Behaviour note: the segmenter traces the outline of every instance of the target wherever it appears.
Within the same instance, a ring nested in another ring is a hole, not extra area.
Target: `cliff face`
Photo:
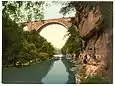
[[[103,14],[104,15],[100,9],[101,8],[97,8],[96,10],[89,11],[87,14],[87,18],[86,16],[82,18],[81,22],[79,24],[79,28],[78,26],[79,32],[79,33],[81,37],[85,42],[84,44],[83,42],[84,48],[83,52],[82,50],[82,55],[83,55],[81,59],[84,59],[84,54],[87,54],[90,58],[89,57],[88,62],[85,67],[86,71],[87,72],[85,72],[87,76],[92,76],[97,74],[102,76],[106,76],[109,80],[110,83],[112,83],[113,77],[113,50],[112,52],[113,44],[113,40],[112,35],[113,37],[112,26],[112,17],[110,13],[108,13],[108,16],[104,16],[104,17],[103,19]],[[108,20],[104,18],[110,18]],[[107,9],[104,8],[106,12]],[[111,9],[111,6],[110,7]],[[109,10],[109,7],[108,8]]]

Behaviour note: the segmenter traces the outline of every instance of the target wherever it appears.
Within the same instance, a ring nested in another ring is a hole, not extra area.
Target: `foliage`
[[[75,11],[75,1],[70,1],[72,2],[68,1],[66,2],[64,2],[60,3],[64,6],[60,9],[59,13],[65,16],[65,15],[71,13],[69,12]]]
[[[84,81],[81,82],[81,84],[108,84],[108,81],[104,78],[100,76],[96,76],[98,75],[91,77],[89,77]]]
[[[18,29],[13,29],[12,27],[11,31],[12,29],[11,33],[9,30],[6,29],[8,28],[2,28],[6,30],[8,31],[4,32],[6,34],[3,34],[4,36],[3,40],[5,40],[3,45],[4,45],[3,48],[4,53],[3,54],[3,61],[4,63],[2,64],[6,64],[8,61],[10,64],[14,64],[14,66],[16,62],[21,60],[22,62],[26,62],[32,60],[39,59],[40,61],[45,60],[51,58],[51,55],[52,57],[54,53],[54,49],[53,46],[42,37],[41,37],[37,31],[35,32],[36,31],[28,32],[20,32],[16,31],[18,32],[14,31]],[[7,38],[7,36],[9,37],[8,35],[10,34],[10,38]],[[7,44],[6,42],[7,40]]]
[[[51,45],[52,44],[46,41],[46,39],[39,35],[39,33],[37,31],[25,32],[25,31],[24,32],[22,28],[18,26],[18,24],[16,22],[15,19],[13,20],[11,19],[10,15],[14,15],[16,11],[17,12],[17,9],[19,9],[19,8],[15,8],[15,5],[17,6],[17,4],[19,5],[20,4],[23,5],[25,2],[20,2],[19,4],[18,1],[15,2],[11,2],[11,3],[15,3],[15,4],[9,4],[10,2],[3,2],[3,6],[6,6],[3,9],[2,21],[4,22],[2,23],[2,29],[3,29],[3,57],[2,60],[4,61],[2,63],[3,63],[3,66],[9,66],[9,65],[15,66],[16,62],[20,62],[22,64],[23,63],[29,62],[33,60],[37,60],[37,61],[43,61],[43,60],[50,59],[53,55],[54,54],[54,47]],[[30,9],[31,7],[28,7],[27,9]],[[32,4],[31,2],[27,2],[27,3],[31,3]],[[14,6],[13,8],[11,7],[10,6]],[[19,15],[17,18],[21,16]],[[9,6],[7,6],[9,4]],[[9,11],[11,11],[9,12]],[[21,3],[22,3],[22,4]],[[35,4],[35,3],[34,3]],[[36,3],[37,4],[37,3]],[[38,3],[39,4],[39,3]],[[29,6],[30,6],[30,5]],[[20,6],[21,7],[21,6]],[[33,8],[33,7],[32,7]],[[39,17],[40,17],[40,16]]]
[[[48,53],[41,52],[38,54],[41,60],[45,60],[51,58],[49,57]],[[49,58],[48,57],[49,57]]]
[[[73,23],[76,27],[77,29],[69,29],[69,31],[68,31],[70,35],[70,36],[65,45],[62,49],[62,52],[65,53],[66,53],[66,51],[70,52],[70,53],[74,51],[76,52],[77,50],[73,48],[75,48],[75,46],[76,46],[78,50],[78,51],[82,49],[78,46],[77,46],[77,42],[76,41],[75,43],[76,39],[81,40],[81,39],[77,30],[78,29],[78,30],[80,29],[79,26],[80,23],[83,18],[83,17],[87,19],[88,15],[88,14],[90,11],[94,12],[98,9],[101,16],[101,17],[97,23],[95,24],[95,28],[96,30],[101,32],[102,29],[100,29],[101,27],[112,28],[112,17],[113,19],[112,14],[113,14],[112,11],[112,4],[114,3],[110,2],[91,2],[75,1],[70,1],[66,2],[61,2],[58,4],[62,4],[62,9],[61,7],[60,12],[62,15],[66,15],[69,12],[74,11],[76,12],[75,17],[75,21],[73,21]],[[77,35],[79,37],[74,37]],[[68,42],[69,40],[70,42],[70,43]],[[71,28],[73,28],[72,26]]]
[[[61,50],[60,49],[55,47],[55,54],[61,54]]]
[[[62,2],[66,4],[65,5],[65,6],[62,7],[60,11],[61,14],[64,15],[68,14],[70,11],[74,11],[76,12],[75,17],[75,21],[73,23],[77,28],[78,29],[82,29],[78,27],[80,26],[79,25],[83,19],[87,19],[89,12],[95,12],[96,16],[100,15],[101,16],[98,21],[99,22],[96,22],[94,29],[100,32],[104,30],[101,29],[109,28],[112,29],[113,27],[113,2],[92,2],[86,1],[88,2],[80,1],[69,1],[71,2],[66,2],[68,3]],[[108,80],[104,79],[103,77],[99,76],[88,77],[86,80],[84,77],[86,76],[85,74],[85,70],[82,66],[81,68],[83,69],[80,69],[80,74],[81,72],[80,76],[82,80],[83,79],[82,81],[82,85],[83,83],[86,84],[104,84],[108,83]],[[70,39],[68,39],[65,45],[62,49],[62,51],[64,54],[68,51],[67,50],[71,53],[73,48],[72,49],[72,45],[75,43],[71,43],[73,42],[76,40],[74,39],[73,39],[74,41],[72,41],[72,38]],[[78,49],[79,50],[81,50],[80,46]],[[71,40],[71,41],[69,44],[68,41],[69,41]],[[97,11],[98,9],[98,13]],[[69,36],[71,37],[71,35]],[[76,32],[77,34],[77,31]]]
[[[77,31],[75,26],[73,24],[68,30],[68,34],[66,34],[70,36],[69,37],[65,44],[61,50],[61,51],[63,54],[70,53],[76,53],[76,54],[80,52],[78,51],[80,51],[82,46],[81,45],[81,41],[79,37],[79,35]]]
[[[27,21],[25,22],[32,20],[36,20],[43,19],[44,18],[43,11],[43,6],[44,2],[42,1],[37,2],[39,1],[3,1],[2,3],[3,7],[2,14],[3,12],[3,16],[8,16],[13,20],[16,22],[22,22]]]
[[[52,46],[51,43],[50,43],[46,41],[44,41],[42,47],[41,45],[40,51],[43,52],[49,53],[49,56],[53,56],[54,52],[53,44]]]
[[[35,60],[33,59],[38,59],[42,61],[42,60],[49,59],[51,55],[52,57],[54,53],[54,49],[53,47],[50,43],[45,40],[47,39],[45,39],[39,35],[40,34],[34,31],[30,32],[20,32],[22,33],[17,32],[17,34],[20,34],[17,36],[21,38],[17,40],[16,40],[15,36],[13,35],[15,35],[13,31],[15,31],[14,29],[10,34],[10,36],[13,38],[10,38],[7,40],[7,36],[6,38],[3,38],[9,42],[10,43],[9,45],[5,44],[4,46],[8,45],[6,46],[8,47],[3,48],[4,52],[3,56],[3,60],[6,61],[5,63],[9,61],[9,60],[13,61],[9,63],[13,64],[17,63],[16,62],[21,60],[27,62],[25,61]]]
[[[70,11],[76,11],[76,15],[80,16],[78,15],[81,14],[82,11],[85,10],[90,10],[95,9],[95,6],[96,8],[99,3],[100,2],[91,2],[77,1],[69,1],[65,3],[64,1],[65,5],[65,6],[61,8],[60,13],[64,15],[68,13]]]
[[[96,23],[99,23],[95,25],[95,28],[102,27],[107,27],[112,28],[113,24],[113,19],[112,21],[113,17],[112,14],[113,16],[113,2],[92,2],[86,1],[88,2],[80,1],[67,1],[69,2],[64,2],[60,3],[63,5],[64,3],[64,6],[60,9],[60,13],[63,15],[65,15],[69,13],[70,12],[74,12],[72,11],[76,12],[75,17],[76,21],[75,24],[78,28],[78,26],[84,16],[86,19],[88,15],[88,12],[92,11],[95,12],[97,8],[98,9],[99,9],[101,14],[99,15],[102,15],[98,22]]]

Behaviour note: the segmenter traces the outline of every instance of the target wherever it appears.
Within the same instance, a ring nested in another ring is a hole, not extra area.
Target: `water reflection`
[[[46,76],[47,77],[44,77],[42,81],[46,84],[63,84],[67,82],[68,78],[68,72],[66,72],[66,69],[62,61],[60,59],[56,61],[55,61],[52,68],[48,73]]]
[[[45,61],[39,64],[35,64],[31,66],[19,68],[10,68],[6,70],[7,69],[3,69],[2,76],[2,82],[5,83],[21,83],[25,84],[28,83],[29,85],[29,83],[33,84],[31,83],[38,84],[36,83],[40,84],[47,83],[54,84],[52,83],[58,84],[71,83],[75,83],[75,80],[73,74],[69,69],[71,66],[71,64],[66,60],[65,59],[59,60],[57,60],[53,59],[49,61]]]
[[[10,68],[7,70],[3,70],[2,75],[3,75],[2,78],[2,82],[5,83],[38,83],[42,84],[41,79],[42,81],[42,78],[46,76],[49,70],[52,68],[53,64],[54,61],[52,60],[50,61],[46,61],[42,63],[33,65],[31,66],[20,68]]]
[[[72,66],[72,65],[67,59],[63,59],[62,57],[62,61],[66,68],[66,70],[69,74],[68,77],[68,81],[65,83],[70,84],[75,84],[75,77],[73,73],[73,72],[70,71],[70,69]]]

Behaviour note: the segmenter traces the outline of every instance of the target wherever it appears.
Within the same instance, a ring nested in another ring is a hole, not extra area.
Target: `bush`
[[[96,76],[98,75],[91,77],[89,77],[84,81],[81,82],[81,84],[107,84],[108,82],[106,79],[100,76]]]
[[[41,52],[38,54],[40,59],[43,60],[49,59],[49,57],[48,53]]]
[[[70,36],[69,37],[65,44],[61,50],[62,54],[66,55],[64,54],[69,53],[71,54],[74,53],[78,53],[79,54],[80,49],[81,51],[82,46],[81,39],[77,31],[76,30],[77,28],[73,25],[68,29],[68,33],[70,34],[66,34]]]
[[[36,60],[42,61],[48,59],[49,59],[53,56],[54,52],[54,49],[53,44],[52,46],[50,42],[47,42],[47,41],[44,37],[40,36],[39,32],[35,31],[36,30],[29,32],[25,31],[24,32],[22,28],[18,26],[18,24],[10,19],[7,15],[7,17],[4,16],[2,17],[3,21],[3,56],[2,60],[3,62],[2,64],[6,66],[10,65],[14,65],[17,61],[21,63],[25,62],[29,62],[30,60],[34,60],[38,61]],[[41,52],[43,53],[40,53]]]

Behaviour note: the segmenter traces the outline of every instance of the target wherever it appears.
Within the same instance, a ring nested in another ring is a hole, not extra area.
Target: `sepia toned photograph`
[[[2,1],[2,83],[5,84],[113,84],[113,1],[11,1]]]

